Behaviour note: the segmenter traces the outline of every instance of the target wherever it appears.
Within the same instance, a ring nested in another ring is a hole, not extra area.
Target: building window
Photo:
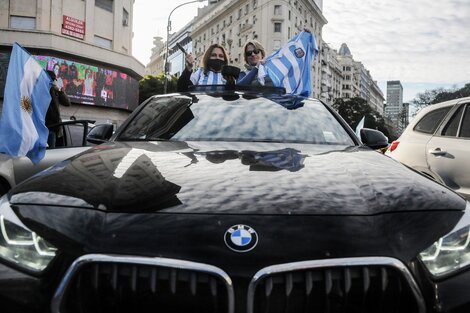
[[[291,12],[289,9],[288,14],[288,20],[291,20]]]
[[[274,23],[274,32],[279,32],[280,34],[281,30],[281,25],[283,24],[279,23]]]
[[[288,38],[291,38],[291,29],[292,28],[288,27]]]
[[[232,16],[230,16],[229,19],[229,26],[232,22]]]
[[[123,14],[122,25],[124,26],[128,26],[129,24],[129,14],[126,9],[123,8]]]
[[[36,18],[34,17],[13,16],[12,16],[10,16],[10,27],[16,29],[27,29],[32,30],[36,29]]]
[[[249,4],[246,4],[245,9],[245,15],[247,15],[249,11]]]
[[[281,13],[281,5],[274,5],[274,15],[281,15],[282,11]]]
[[[95,34],[94,39],[95,44],[101,47],[107,48],[108,49],[112,49],[112,40],[107,39],[96,35]]]
[[[238,12],[237,20],[239,20],[242,14],[242,9],[240,8]]]
[[[252,1],[253,7],[254,10],[257,6],[257,0],[254,0]]]
[[[254,15],[252,19],[252,24],[255,25],[256,21],[256,15]]]
[[[110,12],[113,12],[113,0],[95,0],[95,4],[96,6],[101,8]]]

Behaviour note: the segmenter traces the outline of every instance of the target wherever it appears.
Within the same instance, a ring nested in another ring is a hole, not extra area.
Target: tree
[[[382,115],[367,104],[367,101],[359,97],[353,98],[336,98],[332,106],[339,113],[352,129],[355,129],[362,118],[365,117],[364,127],[369,128],[380,130],[385,136],[390,137],[391,132],[387,128],[385,125],[385,121]]]
[[[140,103],[152,96],[155,95],[164,93],[164,87],[165,77],[163,72],[157,76],[147,75],[139,81],[139,103]],[[172,76],[168,84],[168,93],[177,92],[177,80],[176,76]]]
[[[416,98],[411,101],[412,105],[419,109],[423,108],[432,104],[438,103],[454,99],[470,96],[470,83],[466,83],[465,86],[459,89],[455,88],[450,89],[438,88],[430,90],[426,90],[426,91],[417,95]]]

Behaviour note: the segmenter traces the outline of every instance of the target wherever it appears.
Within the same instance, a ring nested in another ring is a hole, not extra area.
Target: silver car
[[[390,145],[386,154],[406,165],[428,176],[458,192],[470,200],[470,97],[466,97],[432,105],[422,109],[408,126],[400,137]]]
[[[29,158],[25,157],[12,157],[6,154],[0,153],[0,196],[6,193],[9,189],[22,181],[47,168],[61,161],[86,150],[92,145],[101,142],[93,140],[93,136],[107,131],[112,131],[112,124],[92,125],[86,120],[78,120],[76,121],[65,121],[59,124],[63,131],[62,145],[55,148],[47,149],[45,156],[38,164],[33,164]]]

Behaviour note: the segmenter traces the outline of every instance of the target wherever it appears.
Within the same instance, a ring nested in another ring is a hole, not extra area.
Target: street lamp
[[[164,88],[164,92],[166,95],[167,91],[168,85],[169,67],[168,59],[169,49],[169,35],[171,28],[171,21],[170,19],[173,12],[178,8],[185,5],[198,2],[203,2],[207,0],[192,0],[194,1],[189,1],[181,4],[175,7],[170,13],[168,17],[167,28],[167,33],[166,40],[167,38],[166,45],[166,52],[164,68],[165,75]]]

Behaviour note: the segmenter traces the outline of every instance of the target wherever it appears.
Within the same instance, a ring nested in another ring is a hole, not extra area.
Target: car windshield
[[[117,141],[154,140],[197,141],[237,141],[282,142],[347,145],[354,145],[354,141],[333,115],[321,102],[309,99],[301,99],[284,96],[266,97],[234,94],[228,95],[217,95],[199,94],[191,96],[177,96],[155,97],[148,101],[145,105],[132,119],[117,137]]]

